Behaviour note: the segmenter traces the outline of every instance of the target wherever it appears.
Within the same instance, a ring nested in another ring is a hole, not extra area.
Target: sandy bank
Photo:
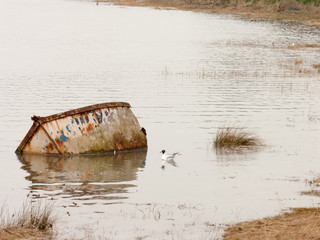
[[[247,222],[242,222],[230,227],[226,229],[223,240],[238,240],[242,239],[259,240],[272,239],[291,240],[314,240],[319,239],[320,233],[320,208],[298,208],[293,210],[289,213],[286,213],[272,218],[268,218]],[[320,196],[320,178],[319,178],[309,182],[312,189],[311,191],[305,191],[301,193],[316,196]]]
[[[298,4],[295,0],[281,0],[280,2],[272,3],[268,3],[267,1],[251,0],[248,1],[244,0],[231,0],[226,3],[226,0],[152,0],[91,0],[95,2],[108,2],[116,5],[131,6],[150,7],[158,9],[177,9],[182,10],[203,12],[212,13],[219,13],[240,15],[241,17],[248,18],[260,19],[283,20],[303,21],[308,23],[308,25],[313,26],[320,27],[320,6],[317,7],[311,4],[307,5]]]
[[[293,212],[284,214],[273,218],[267,218],[259,220],[249,222],[245,222],[239,223],[227,229],[224,236],[223,240],[230,240],[247,239],[254,240],[277,239],[286,240],[305,239],[303,240],[319,239],[320,233],[320,210],[316,208],[301,208],[297,209],[293,209]]]

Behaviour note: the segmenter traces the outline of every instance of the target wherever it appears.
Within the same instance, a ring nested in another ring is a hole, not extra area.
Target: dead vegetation
[[[305,191],[301,192],[301,194],[308,195],[316,196],[320,197],[320,191],[318,190],[311,190],[309,191]]]
[[[272,218],[265,218],[265,219],[239,223],[227,229],[226,230],[223,237],[224,240],[238,240],[242,239],[259,240],[271,239],[292,240],[296,239],[313,240],[319,239],[320,233],[320,210],[317,208],[298,208],[292,210],[292,212],[283,214],[279,216]]]
[[[286,20],[307,21],[311,25],[320,27],[320,4],[319,0],[308,0],[304,1],[288,0],[157,0],[159,1],[153,0],[91,0],[97,2],[107,2],[119,5],[134,6],[146,6],[156,8],[175,9],[195,11],[206,12],[214,12],[223,13],[240,14],[244,17],[248,18],[263,19]]]
[[[273,239],[290,240],[318,240],[320,235],[320,208],[295,208],[288,212],[275,217],[252,221],[239,223],[226,229],[223,238],[225,240],[240,240],[244,239],[257,240]],[[320,193],[318,189],[320,185],[320,178],[316,178],[311,180],[306,181],[313,189],[309,191],[304,191],[300,194],[316,196],[320,196]]]
[[[246,129],[245,128],[235,127],[224,127],[222,128],[218,128],[215,139],[214,144],[215,148],[218,149],[231,149],[250,148],[255,147],[262,146],[261,140],[254,134]]]
[[[279,3],[279,9],[278,11],[292,10],[298,11],[301,10],[300,4],[295,0],[281,0]]]
[[[47,230],[51,229],[53,225],[56,220],[56,216],[54,216],[54,204],[49,202],[44,203],[40,201],[38,202],[33,202],[33,200],[28,198],[24,203],[21,210],[15,213],[10,213],[6,211],[6,206],[7,205],[3,204],[0,210],[0,240],[21,239],[36,239],[41,236],[48,235],[48,231]]]
[[[320,64],[314,64],[313,67],[315,69],[319,72],[317,73],[320,73]]]
[[[277,63],[280,68],[284,70],[285,73],[286,71],[286,76],[289,77],[295,76],[296,77],[310,77],[319,75],[320,71],[320,65],[314,64],[313,65],[301,59],[293,59],[295,60],[280,61]],[[291,49],[296,48],[294,49],[302,48],[302,46],[296,45],[287,47]]]
[[[320,44],[296,44],[294,43],[290,45],[289,44],[288,49],[298,49],[313,48],[320,48]]]
[[[308,185],[310,185],[311,189],[312,190],[306,191],[302,191],[301,194],[306,195],[308,195],[320,197],[320,176],[319,178],[315,178],[311,180],[307,181]]]

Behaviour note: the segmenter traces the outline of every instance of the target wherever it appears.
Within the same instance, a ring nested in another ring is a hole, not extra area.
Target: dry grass
[[[301,59],[293,59],[295,60],[279,61],[277,63],[280,68],[286,70],[286,76],[289,77],[297,76],[301,77],[312,76],[318,76],[318,75],[320,72],[320,67],[319,69],[315,68],[318,66],[309,64],[305,61],[305,62]],[[295,45],[292,47],[288,47],[292,49],[295,48],[302,48],[302,46],[300,45]]]
[[[309,195],[316,196],[320,197],[320,191],[318,190],[311,190],[309,191],[302,191],[301,194],[305,195]]]
[[[271,218],[239,223],[226,229],[222,240],[240,240],[244,239],[257,240],[263,240],[267,239],[274,240],[278,239],[285,240],[320,240],[320,208],[295,208],[290,212]],[[315,188],[320,186],[320,177],[306,182]],[[320,196],[319,190],[304,191],[301,193],[315,196]]]
[[[312,187],[312,190],[306,191],[302,191],[301,194],[306,195],[316,196],[320,197],[320,189],[319,191],[320,183],[320,177],[316,178],[315,178],[309,181],[306,182]]]
[[[46,230],[51,229],[53,225],[56,220],[56,216],[54,214],[54,203],[33,202],[32,199],[27,199],[24,203],[22,209],[16,213],[11,214],[6,211],[6,206],[4,203],[0,209],[0,240],[19,239],[26,239],[30,238],[37,237],[47,234]]]
[[[319,239],[320,233],[320,210],[317,208],[298,208],[293,210],[291,213],[287,213],[273,218],[265,218],[265,219],[248,222],[239,223],[227,229],[223,237],[224,240],[238,240],[242,239],[259,240],[271,239],[292,240],[298,239],[309,240],[314,240]]]
[[[287,10],[291,11],[293,10],[297,11],[301,10],[300,4],[295,0],[280,0],[279,5],[279,10],[277,11],[283,11]]]
[[[294,59],[294,64],[297,65],[299,65],[303,63],[304,62],[300,59],[296,59],[295,61]]]
[[[290,45],[289,44],[288,49],[297,49],[312,48],[320,48],[320,44],[294,44],[294,43]]]
[[[223,127],[225,128],[220,128],[217,130],[216,137],[214,143],[215,148],[220,149],[231,149],[246,148],[257,147],[262,145],[260,139],[254,134],[244,128],[234,127]]]
[[[158,0],[160,1],[152,0],[91,0],[97,2],[107,2],[119,5],[151,7],[161,9],[176,9],[194,11],[206,12],[239,14],[246,18],[263,19],[285,20],[308,21],[310,26],[315,26],[320,27],[320,6],[309,4],[305,4],[292,0],[280,0],[276,1],[272,0],[264,0],[266,1],[258,0]]]
[[[314,63],[313,68],[320,70],[320,64],[315,64]]]

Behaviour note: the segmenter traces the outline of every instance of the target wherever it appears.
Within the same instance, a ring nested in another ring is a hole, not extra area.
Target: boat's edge
[[[23,150],[28,142],[40,125],[39,122],[35,121],[34,120],[33,124],[23,139],[20,143],[15,152],[16,154],[20,154],[24,151]]]
[[[79,108],[56,114],[51,115],[44,117],[33,116],[32,119],[33,120],[38,120],[41,124],[69,116],[76,115],[74,114],[79,114],[92,111],[95,110],[105,108],[123,107],[127,107],[130,108],[131,106],[129,103],[125,102],[109,102],[105,103],[102,103]]]
[[[141,147],[128,149],[116,151],[115,150],[111,151],[94,152],[86,153],[69,153],[65,154],[53,153],[34,153],[26,152],[28,153],[17,152],[16,150],[16,154],[19,158],[20,157],[27,155],[31,155],[31,156],[35,155],[42,156],[59,157],[63,157],[67,158],[75,156],[100,156],[109,155],[122,154],[136,152],[147,152],[148,150],[148,146],[144,146],[146,147]]]

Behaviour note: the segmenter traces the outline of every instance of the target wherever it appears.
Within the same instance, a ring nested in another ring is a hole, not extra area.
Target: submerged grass
[[[315,64],[314,63],[313,68],[320,70],[320,64]]]
[[[245,128],[235,127],[225,127],[221,128],[218,128],[216,135],[216,137],[214,143],[215,148],[220,149],[231,149],[244,148],[257,147],[262,145],[260,140],[257,136],[246,129]]]
[[[293,43],[290,45],[288,45],[288,49],[296,49],[311,48],[320,48],[320,44],[297,44]]]

